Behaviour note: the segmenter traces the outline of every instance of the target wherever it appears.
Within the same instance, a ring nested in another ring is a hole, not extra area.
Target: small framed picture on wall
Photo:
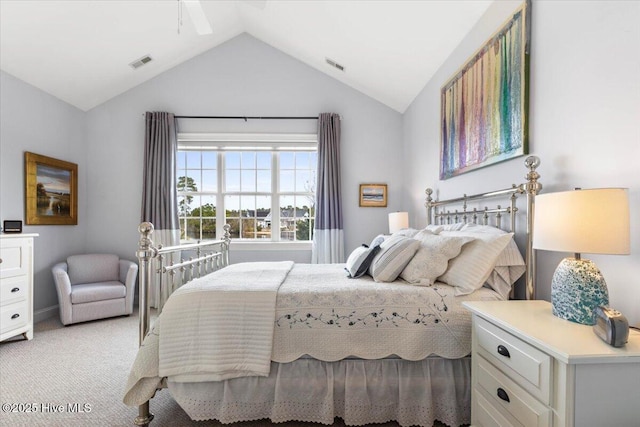
[[[359,207],[387,207],[387,184],[360,184],[359,191]]]
[[[77,225],[77,164],[32,153],[25,151],[25,177],[26,225]]]

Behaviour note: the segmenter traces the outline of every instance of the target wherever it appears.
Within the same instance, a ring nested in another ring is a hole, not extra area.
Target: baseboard
[[[34,312],[34,323],[37,323],[48,319],[57,316],[59,312],[59,307],[60,306],[56,305],[54,306],[46,307],[46,308],[38,310]]]

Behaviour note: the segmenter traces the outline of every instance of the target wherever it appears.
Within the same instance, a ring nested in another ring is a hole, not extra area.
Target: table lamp
[[[389,233],[392,234],[402,229],[410,227],[409,226],[408,212],[394,212],[389,214]]]
[[[536,249],[576,253],[574,258],[565,258],[558,266],[554,273],[551,288],[552,312],[558,317],[582,324],[593,325],[595,309],[600,305],[608,306],[609,302],[606,283],[600,271],[592,261],[581,258],[580,253],[605,254],[630,254],[629,209],[627,190],[622,188],[606,188],[560,192],[538,195],[535,199],[535,207],[533,237],[533,247]]]

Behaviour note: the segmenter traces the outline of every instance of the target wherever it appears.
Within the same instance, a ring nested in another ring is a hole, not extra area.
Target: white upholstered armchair
[[[118,255],[106,254],[86,254],[84,255],[74,255],[67,258],[67,262],[58,263],[52,269],[54,280],[58,295],[61,321],[64,325],[98,319],[131,314],[133,309],[134,290],[139,266],[133,262],[119,259]]]

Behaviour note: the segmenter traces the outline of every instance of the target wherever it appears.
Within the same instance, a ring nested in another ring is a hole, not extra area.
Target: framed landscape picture
[[[447,179],[486,166],[528,153],[528,112],[529,82],[530,0],[526,0],[512,16],[461,68],[441,89],[441,138],[440,179]]]
[[[28,152],[25,152],[25,185],[26,225],[77,225],[77,164],[64,161]]]
[[[360,184],[359,197],[359,207],[387,207],[387,184]]]

